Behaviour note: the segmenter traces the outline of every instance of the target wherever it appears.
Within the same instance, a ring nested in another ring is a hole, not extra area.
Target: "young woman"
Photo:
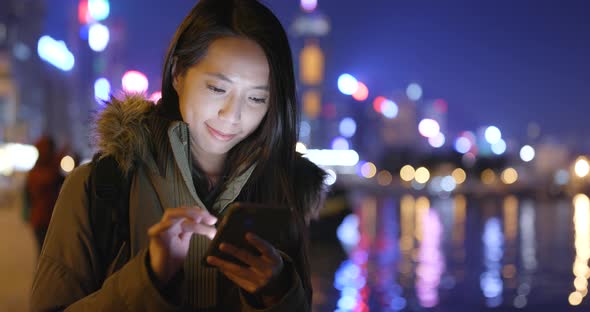
[[[297,133],[297,115],[292,57],[284,30],[272,12],[255,0],[201,0],[179,26],[168,52],[163,71],[162,98],[157,105],[136,96],[121,100],[113,99],[96,122],[97,145],[102,157],[113,157],[122,172],[130,176],[128,208],[129,218],[129,246],[122,246],[114,260],[104,269],[96,247],[100,229],[93,229],[89,205],[93,185],[89,182],[93,164],[78,167],[67,179],[57,202],[34,280],[31,305],[34,311],[174,311],[310,311],[312,291],[306,247],[306,223],[320,205],[325,173],[295,152]],[[201,261],[211,239],[216,233],[215,224],[224,214],[228,205],[236,201],[278,205],[291,210],[298,231],[291,241],[291,247],[281,249],[250,233],[245,238],[258,253],[222,243],[221,251],[238,258],[245,267],[213,256],[205,259],[212,267],[203,265]]]

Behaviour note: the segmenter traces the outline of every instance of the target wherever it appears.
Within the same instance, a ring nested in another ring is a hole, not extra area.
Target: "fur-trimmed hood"
[[[99,112],[96,116],[92,134],[93,145],[95,146],[102,157],[113,156],[117,161],[123,172],[127,172],[132,168],[133,164],[136,159],[144,159],[150,151],[149,145],[151,134],[147,121],[151,112],[155,110],[155,104],[139,95],[130,95],[120,100],[113,97],[111,101],[107,103],[105,109]]]

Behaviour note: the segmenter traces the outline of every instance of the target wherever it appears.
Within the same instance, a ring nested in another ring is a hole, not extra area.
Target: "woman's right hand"
[[[162,218],[158,223],[149,228],[148,233],[150,239],[149,248],[150,266],[161,285],[166,285],[171,278],[180,270],[187,255],[192,234],[204,235],[212,239],[216,233],[216,229],[214,225],[217,221],[216,217],[212,215],[205,209],[194,206],[192,207],[182,207],[166,209]]]

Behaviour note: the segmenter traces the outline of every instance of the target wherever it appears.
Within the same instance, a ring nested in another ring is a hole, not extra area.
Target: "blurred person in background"
[[[25,215],[33,229],[38,245],[39,252],[41,252],[46,233],[49,225],[54,206],[58,197],[63,180],[60,170],[59,163],[60,159],[56,151],[54,140],[49,135],[44,135],[34,144],[38,151],[39,156],[33,168],[28,172],[25,183],[25,188],[24,192],[25,196]]]
[[[178,28],[165,59],[162,84],[162,98],[156,105],[140,96],[112,99],[98,117],[96,125],[97,146],[101,154],[92,163],[78,167],[68,176],[58,200],[34,279],[31,305],[33,311],[250,311],[304,312],[311,310],[312,294],[307,238],[307,224],[321,204],[325,172],[296,152],[298,119],[293,62],[286,34],[278,19],[267,7],[255,0],[200,0]],[[203,257],[216,231],[215,224],[235,201],[272,205],[292,210],[292,222],[298,230],[288,239],[289,245],[282,249],[255,235],[244,235],[255,252],[222,243],[221,251],[235,257],[246,265],[241,265],[215,257]],[[126,180],[128,198],[121,198],[127,219],[129,239],[122,244],[115,244],[114,257],[102,257],[100,236],[110,228],[93,228],[97,218],[90,218],[96,210],[91,199],[96,192],[97,177],[106,170],[94,170],[107,159],[113,159]]]

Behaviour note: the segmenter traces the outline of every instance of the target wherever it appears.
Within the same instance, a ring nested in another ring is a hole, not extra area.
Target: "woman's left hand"
[[[279,253],[271,244],[252,233],[246,233],[246,240],[260,252],[260,255],[255,255],[248,251],[226,243],[220,244],[220,250],[238,259],[248,266],[247,267],[212,256],[207,257],[207,262],[212,265],[216,266],[224,275],[246,291],[252,294],[262,294],[263,296],[266,289],[272,288],[272,293],[276,294],[278,289],[285,289],[279,292],[282,296],[287,291],[286,287],[279,277],[283,271],[284,265],[283,260]]]

